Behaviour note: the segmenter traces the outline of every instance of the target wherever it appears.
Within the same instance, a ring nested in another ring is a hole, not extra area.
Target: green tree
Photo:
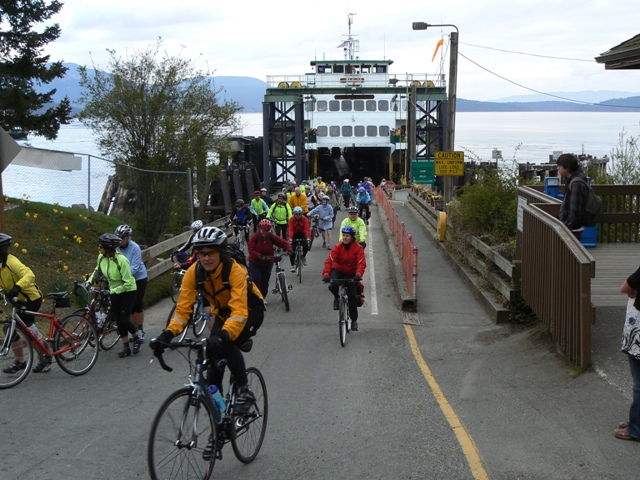
[[[159,53],[163,42],[160,38],[156,44],[143,51],[139,51],[124,59],[113,50],[109,50],[110,57],[107,74],[94,66],[95,75],[90,75],[86,67],[80,67],[81,85],[86,88],[80,101],[85,105],[79,117],[93,132],[102,155],[119,163],[140,169],[159,171],[192,171],[195,189],[201,205],[206,204],[211,173],[217,153],[228,147],[229,136],[238,126],[237,112],[241,109],[235,102],[219,100],[220,89],[216,90],[213,79],[208,72],[196,71],[192,61]],[[142,229],[147,241],[154,241],[169,225],[172,217],[184,220],[184,214],[174,211],[177,206],[184,205],[185,187],[169,188],[155,180],[133,176],[124,187],[137,190],[135,209],[138,231]]]
[[[617,185],[630,184],[640,184],[640,151],[639,146],[640,136],[629,135],[623,130],[619,135],[619,144],[611,152],[611,159],[607,167],[610,179],[610,183]]]
[[[60,62],[49,63],[50,55],[42,55],[42,51],[45,46],[59,37],[61,32],[58,24],[47,26],[40,32],[33,30],[34,24],[41,24],[48,20],[62,8],[63,4],[55,0],[48,4],[42,0],[0,0],[0,124],[6,131],[27,131],[51,140],[56,138],[61,124],[66,124],[70,121],[71,105],[67,96],[58,106],[52,106],[52,98],[57,90],[53,89],[45,93],[37,93],[34,89],[34,83],[47,85],[56,78],[62,78],[68,69]]]

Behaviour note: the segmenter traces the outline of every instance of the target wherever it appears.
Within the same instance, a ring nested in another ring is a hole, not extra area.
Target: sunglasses
[[[217,250],[213,250],[209,251],[197,251],[197,254],[198,258],[203,259],[207,257],[210,258],[214,258],[220,254],[221,253]]]

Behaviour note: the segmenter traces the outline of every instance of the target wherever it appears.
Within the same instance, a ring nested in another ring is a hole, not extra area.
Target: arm
[[[620,289],[621,293],[627,294],[630,298],[634,298],[637,296],[637,292],[640,286],[640,267],[634,273],[629,276],[625,282],[621,285]]]
[[[188,269],[184,276],[179,296],[174,313],[166,330],[171,331],[175,336],[181,333],[187,325],[193,313],[193,305],[195,304],[198,293],[196,281],[196,267]]]
[[[302,218],[303,220],[303,230],[306,238],[309,239],[311,238],[310,224],[308,219],[307,218],[303,216]]]
[[[227,333],[230,340],[236,340],[245,327],[249,312],[248,303],[248,280],[246,270],[238,264],[234,262],[229,278],[229,284],[231,288],[228,306],[231,312],[229,317],[225,321],[221,329]]]
[[[366,226],[363,220],[359,218],[357,222],[355,223],[357,224],[356,231],[357,229],[356,235],[357,240],[358,238],[358,243],[366,242],[367,238],[367,231]]]
[[[145,266],[142,260],[141,251],[140,247],[136,245],[132,245],[130,246],[135,247],[132,252],[132,256],[130,262],[130,266],[131,274],[135,279],[135,275],[146,270]]]
[[[357,252],[356,257],[357,261],[356,266],[356,276],[358,276],[362,278],[366,269],[366,257],[364,251],[364,250],[360,245],[360,247]]]
[[[128,260],[125,256],[120,254],[115,254],[117,255],[113,257],[113,261],[117,263],[121,267],[119,268],[122,282],[122,284],[115,287],[110,292],[114,294],[119,294],[123,293],[127,291],[136,291],[136,283],[134,278],[131,272],[130,265]],[[113,266],[117,269],[119,267]]]
[[[20,277],[15,281],[15,285],[18,285],[22,291],[27,290],[29,286],[33,285],[35,282],[35,276],[33,272],[30,268],[23,264],[13,255],[9,255],[7,260],[7,264],[11,264],[10,267],[11,272],[14,273],[14,277]]]
[[[254,205],[255,199],[252,199],[250,203],[250,207],[249,208],[252,215],[257,215]]]

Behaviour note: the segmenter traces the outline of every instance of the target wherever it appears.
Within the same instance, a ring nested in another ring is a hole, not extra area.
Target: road
[[[534,342],[524,329],[493,325],[460,281],[434,251],[421,244],[421,261],[426,264],[419,283],[426,292],[419,300],[419,313],[410,317],[400,313],[382,228],[374,212],[367,249],[368,272],[375,271],[375,278],[365,275],[366,305],[360,310],[359,331],[350,333],[346,347],[340,347],[336,314],[331,307],[331,296],[319,279],[326,253],[316,244],[309,254],[302,285],[286,270],[293,285],[290,312],[285,312],[282,302],[270,294],[266,319],[246,360],[263,371],[268,387],[270,413],[264,446],[255,462],[245,466],[236,460],[230,448],[225,449],[223,461],[217,462],[214,479],[324,479],[347,478],[398,479],[635,479],[640,468],[636,443],[615,441],[609,430],[613,422],[625,419],[629,401],[596,376],[585,374],[574,380],[569,367],[541,342]],[[0,392],[4,458],[0,468],[0,479],[122,479],[148,478],[146,459],[147,438],[152,419],[165,396],[185,383],[184,361],[175,353],[166,354],[168,363],[177,368],[171,373],[163,372],[145,345],[140,355],[120,360],[115,351],[101,353],[95,368],[84,377],[70,377],[54,365],[50,374],[32,374],[16,388]],[[149,339],[160,332],[172,304],[166,300],[146,311],[146,329]]]

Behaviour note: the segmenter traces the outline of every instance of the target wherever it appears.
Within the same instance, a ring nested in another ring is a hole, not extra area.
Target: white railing
[[[385,87],[389,86],[410,88],[412,85],[434,87],[446,87],[445,76],[442,74],[426,74],[419,74],[393,75],[383,74],[331,74],[281,75],[273,75],[267,76],[267,83],[270,88],[332,88],[360,86],[369,87]]]

